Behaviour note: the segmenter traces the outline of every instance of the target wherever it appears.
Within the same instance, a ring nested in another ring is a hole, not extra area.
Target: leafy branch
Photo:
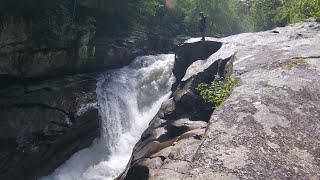
[[[223,79],[219,79],[214,81],[210,84],[201,83],[197,86],[196,90],[199,91],[199,92],[201,96],[204,100],[206,102],[212,104],[213,108],[217,108],[225,99],[225,98],[229,96],[231,91],[231,86],[232,82],[231,78],[226,78],[223,82]]]

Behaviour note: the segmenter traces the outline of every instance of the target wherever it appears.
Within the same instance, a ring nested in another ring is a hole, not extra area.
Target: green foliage
[[[209,36],[218,34],[227,35],[235,34],[241,32],[241,27],[237,20],[237,16],[232,8],[232,0],[223,0],[225,1],[217,0],[202,0],[200,1],[191,1],[190,4],[190,10],[189,10],[185,20],[188,25],[189,31],[194,34],[199,33],[198,27],[199,21],[199,12],[203,12],[207,17],[207,33]]]
[[[250,15],[252,18],[253,26],[253,30],[256,31],[260,31],[269,29],[274,27],[275,25],[275,23],[273,21],[274,18],[277,14],[278,13],[277,8],[282,5],[280,0],[255,0],[252,5],[250,9]]]
[[[254,31],[254,27],[253,29],[254,24],[252,16],[250,13],[250,9],[252,9],[252,7],[253,1],[245,0],[247,1],[231,0],[229,2],[229,4],[230,8],[234,15],[236,20],[239,25],[240,29],[241,32]]]
[[[278,13],[276,17],[275,18],[275,22],[279,22],[292,23],[300,22],[311,17],[313,17],[317,19],[317,21],[320,21],[320,0],[292,0],[288,1],[282,1],[282,6],[281,6],[277,9]]]
[[[270,29],[276,26],[303,21],[307,18],[314,17],[320,21],[320,0],[172,0],[176,2],[174,6],[170,7],[165,3],[171,0],[33,0],[0,0],[0,15],[2,20],[4,16],[11,17],[22,17],[34,26],[33,33],[37,42],[45,42],[51,46],[56,46],[61,47],[72,46],[71,41],[78,36],[93,28],[95,24],[95,20],[86,20],[93,17],[97,20],[98,30],[102,33],[111,32],[111,33],[129,29],[142,29],[167,36],[172,37],[179,34],[184,34],[194,36],[201,36],[198,28],[199,22],[199,12],[203,12],[207,17],[207,36],[217,35],[215,34],[229,35],[249,31],[258,31]]]
[[[138,23],[143,24],[146,30],[150,31],[171,37],[176,36],[174,35],[186,33],[188,28],[186,26],[185,19],[188,15],[189,8],[192,7],[191,1],[192,3],[195,0],[177,0],[176,5],[172,8],[166,6],[165,1],[161,0],[147,0],[140,6],[139,19]]]
[[[59,49],[70,48],[74,48],[75,42],[78,37],[86,33],[95,29],[95,21],[92,17],[86,16],[82,16],[74,17],[74,3],[77,1],[67,0],[20,0],[2,0],[0,3],[0,14],[3,21],[10,19],[12,17],[22,20],[27,23],[30,28],[30,32],[32,36],[30,40],[36,43],[42,48],[54,48]]]
[[[242,27],[248,31],[256,31],[267,30],[272,28],[276,26],[282,26],[286,25],[290,23],[294,23],[301,22],[311,17],[316,18],[319,22],[320,18],[320,0],[234,0],[233,3],[237,5],[232,6],[235,12],[243,18],[238,19]]]
[[[203,98],[205,102],[210,103],[212,104],[213,108],[217,108],[224,100],[224,99],[230,95],[232,81],[231,78],[228,78],[224,80],[226,81],[220,80],[214,81],[210,84],[200,83],[196,89],[196,90],[200,92],[201,97]]]

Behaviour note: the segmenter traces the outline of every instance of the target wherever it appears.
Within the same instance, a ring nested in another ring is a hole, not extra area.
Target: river
[[[123,171],[131,156],[132,150],[143,132],[148,126],[148,124],[157,113],[163,101],[169,96],[170,88],[174,81],[174,77],[172,72],[174,61],[174,54],[167,55],[144,56],[136,58],[133,63],[123,68],[110,70],[104,73],[99,77],[96,90],[98,102],[99,112],[101,119],[101,137],[95,140],[91,147],[82,150],[76,153],[68,160],[50,175],[39,180],[110,180],[115,178]]]

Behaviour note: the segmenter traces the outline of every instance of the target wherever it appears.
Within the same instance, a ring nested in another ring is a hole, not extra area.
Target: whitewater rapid
[[[98,79],[97,88],[97,95],[99,112],[101,119],[101,137],[95,140],[92,146],[76,153],[71,158],[58,168],[49,176],[41,178],[41,180],[110,180],[115,178],[123,171],[129,160],[134,146],[143,132],[148,126],[149,121],[155,116],[162,103],[168,96],[174,80],[172,73],[174,58],[173,54],[168,55],[146,56],[136,58],[134,62],[128,66],[120,69],[110,70],[105,73]]]

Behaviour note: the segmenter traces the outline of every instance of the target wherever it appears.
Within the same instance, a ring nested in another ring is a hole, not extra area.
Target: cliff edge
[[[319,179],[320,165],[320,67],[320,24],[315,22],[309,22],[257,33],[246,33],[219,39],[207,39],[223,45],[217,49],[211,48],[212,54],[205,58],[194,57],[191,63],[189,58],[186,62],[192,64],[188,68],[183,78],[179,78],[172,90],[172,95],[163,105],[144,133],[134,149],[131,160],[123,174],[117,178],[122,179],[250,179]],[[233,89],[230,96],[216,109],[208,109],[206,104],[195,89],[200,82],[211,83],[217,75],[221,77],[231,76],[233,81]],[[201,42],[198,38],[188,40],[188,44],[196,47]],[[184,57],[178,49],[177,57]],[[184,72],[176,69],[181,67],[175,66],[174,72]],[[191,52],[197,48],[188,48]],[[179,63],[184,63],[183,59],[179,59]]]

